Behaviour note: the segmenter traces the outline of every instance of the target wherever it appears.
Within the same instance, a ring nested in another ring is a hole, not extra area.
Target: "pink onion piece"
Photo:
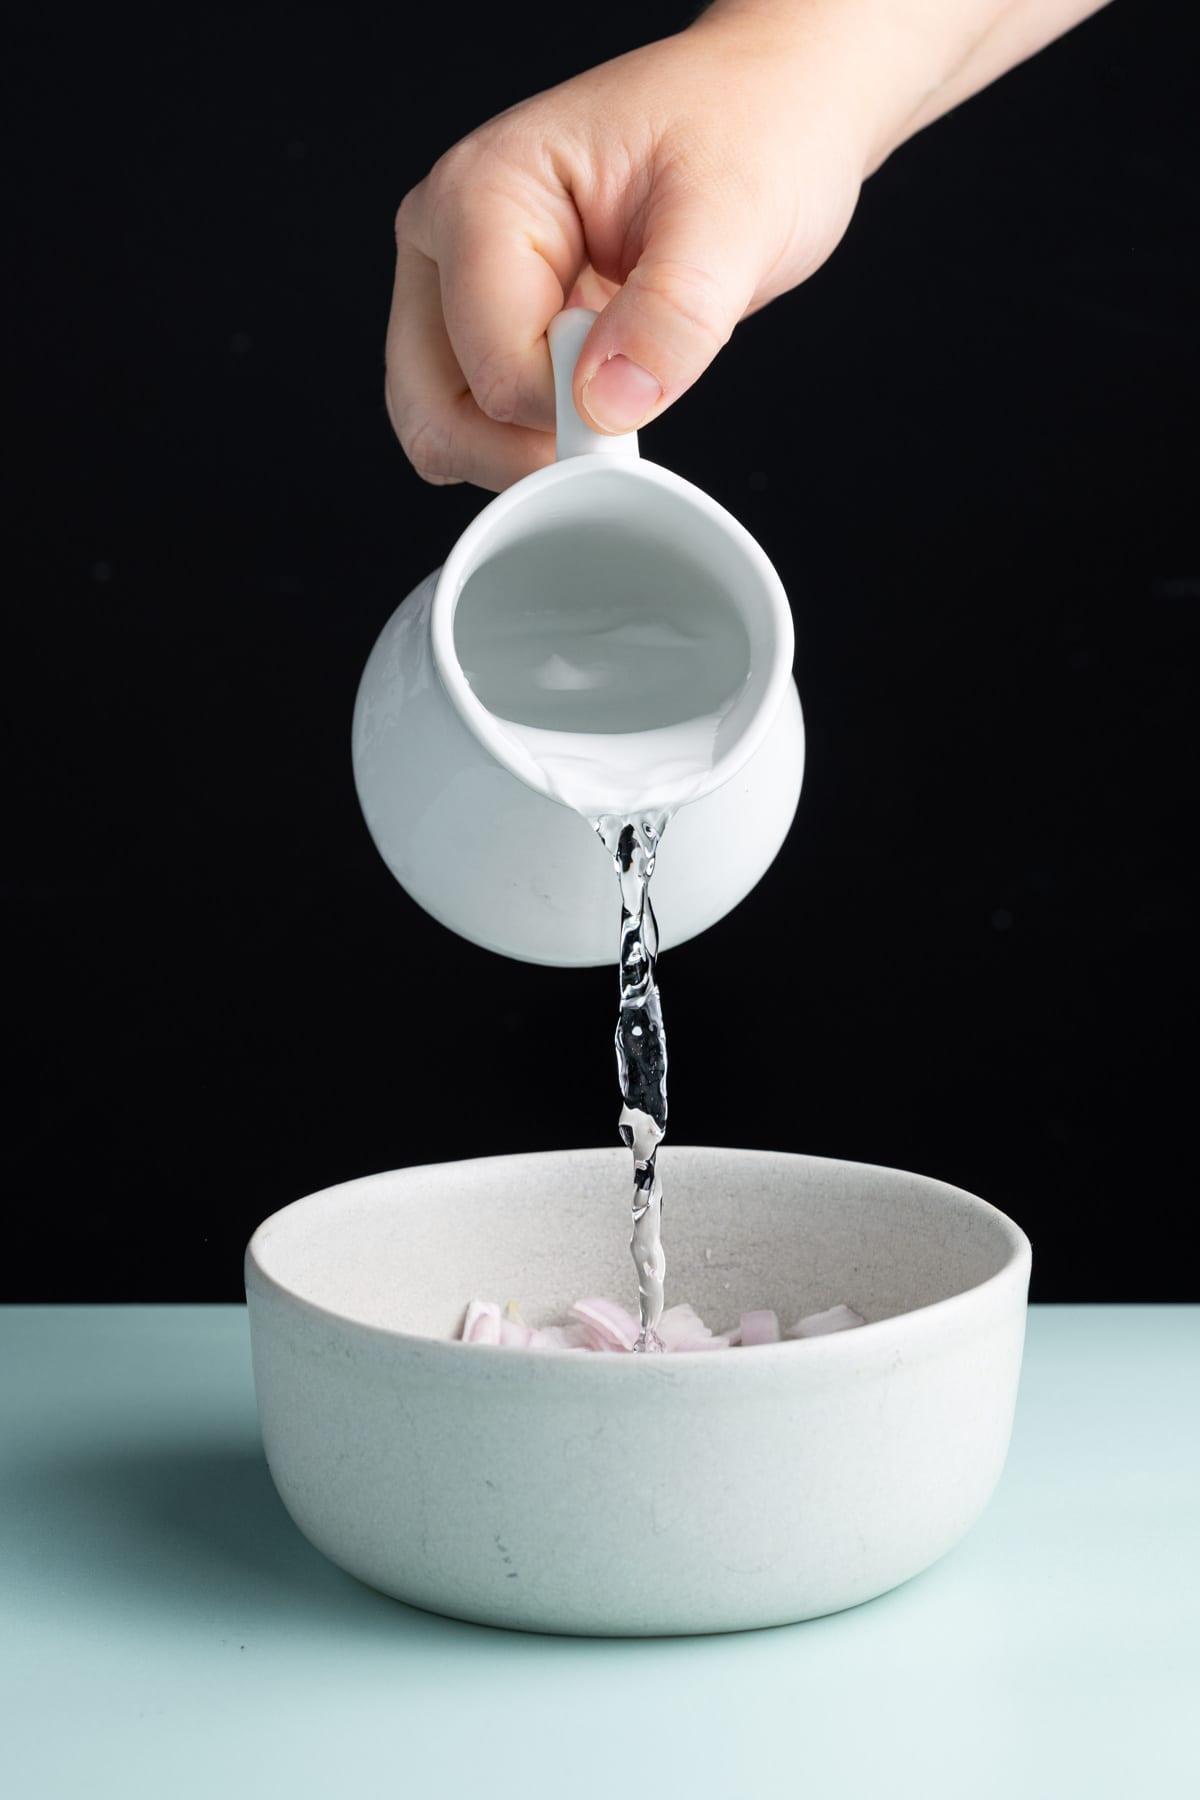
[[[590,1296],[575,1303],[568,1323],[537,1328],[523,1322],[513,1301],[502,1310],[496,1302],[475,1298],[468,1305],[459,1336],[463,1342],[533,1349],[628,1353],[634,1350],[640,1336],[640,1323],[625,1307],[603,1296]],[[725,1349],[735,1345],[747,1347],[781,1342],[778,1314],[766,1309],[742,1313],[739,1328],[713,1333],[690,1304],[681,1303],[664,1310],[656,1331],[664,1353],[676,1353]],[[866,1324],[864,1317],[845,1305],[837,1305],[824,1312],[807,1315],[797,1321],[784,1336],[796,1339],[826,1335]]]
[[[806,1338],[830,1334],[864,1325],[865,1318],[844,1304],[838,1304],[823,1312],[807,1315],[796,1321],[786,1334],[790,1338]]]
[[[591,1351],[587,1326],[581,1323],[563,1325],[555,1325],[534,1329],[530,1347],[536,1350],[561,1349],[576,1351]]]
[[[747,1347],[757,1345],[779,1342],[781,1335],[778,1315],[772,1310],[759,1310],[742,1313],[741,1318],[739,1337],[740,1344]]]
[[[590,1297],[578,1301],[571,1309],[572,1315],[583,1323],[587,1333],[588,1347],[597,1350],[615,1350],[632,1351],[640,1334],[640,1323],[623,1307],[611,1300],[601,1297]]]
[[[507,1316],[501,1316],[499,1323],[499,1340],[501,1344],[519,1347],[530,1347],[538,1335],[535,1329],[520,1320]]]
[[[460,1335],[462,1341],[468,1342],[496,1344],[500,1342],[500,1309],[497,1303],[474,1298],[468,1306]]]
[[[732,1331],[717,1335],[703,1322],[690,1304],[681,1303],[664,1310],[656,1330],[664,1351],[679,1353],[685,1351],[729,1348],[737,1334]]]

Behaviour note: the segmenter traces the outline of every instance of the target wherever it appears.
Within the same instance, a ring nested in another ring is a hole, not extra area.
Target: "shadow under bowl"
[[[869,1322],[836,1335],[750,1348],[649,1356],[530,1350],[454,1342],[470,1298],[516,1299],[530,1324],[555,1322],[583,1295],[637,1296],[628,1250],[629,1156],[620,1146],[413,1167],[346,1183],[290,1204],[260,1225],[247,1248],[245,1269],[256,1390],[267,1460],[282,1499],[303,1534],[336,1564],[376,1588],[427,1610],[491,1625],[582,1635],[653,1635],[747,1629],[819,1617],[881,1595],[934,1562],[963,1537],[991,1496],[1007,1455],[1022,1355],[1031,1251],[1023,1231],[987,1202],[936,1180],[875,1166],[767,1151],[671,1146],[662,1153],[669,1302],[687,1299],[718,1332],[752,1309],[773,1308],[783,1323],[844,1301]]]

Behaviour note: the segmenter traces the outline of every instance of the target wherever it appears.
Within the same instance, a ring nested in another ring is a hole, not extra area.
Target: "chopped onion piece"
[[[865,1318],[844,1304],[838,1304],[823,1312],[811,1314],[801,1318],[791,1327],[787,1334],[788,1338],[805,1338],[831,1334],[864,1325]]]
[[[655,1330],[665,1351],[674,1352],[728,1348],[735,1340],[737,1332],[731,1331],[717,1335],[703,1322],[690,1304],[680,1303],[665,1310]]]
[[[525,1323],[514,1300],[502,1310],[496,1302],[475,1298],[468,1305],[459,1337],[465,1342],[533,1349],[631,1353],[640,1339],[640,1323],[625,1307],[605,1297],[591,1296],[574,1303],[569,1322],[538,1328]],[[715,1334],[688,1303],[680,1303],[665,1310],[655,1331],[663,1351],[670,1353],[717,1350],[739,1345],[747,1347],[781,1342],[778,1314],[765,1308],[742,1313],[739,1327]],[[807,1315],[796,1322],[784,1336],[791,1340],[831,1334],[865,1324],[864,1317],[845,1305],[837,1305],[824,1312]]]
[[[563,1325],[556,1325],[535,1329],[530,1346],[534,1349],[561,1349],[581,1351],[590,1351],[592,1347],[586,1327],[581,1323]]]
[[[752,1346],[779,1342],[781,1335],[778,1316],[773,1310],[757,1310],[741,1314],[739,1340],[742,1346]]]
[[[572,1315],[581,1320],[586,1328],[590,1347],[599,1350],[607,1349],[632,1351],[640,1334],[640,1325],[627,1310],[614,1301],[601,1297],[591,1297],[578,1301],[571,1309]]]
[[[460,1336],[464,1342],[497,1344],[500,1340],[500,1310],[496,1302],[474,1299],[469,1303]]]
[[[537,1335],[532,1327],[519,1320],[515,1320],[508,1316],[503,1316],[499,1322],[499,1340],[501,1344],[519,1347],[529,1347]]]

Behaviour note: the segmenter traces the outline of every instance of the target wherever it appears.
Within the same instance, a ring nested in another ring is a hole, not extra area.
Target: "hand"
[[[762,33],[729,33],[703,21],[680,35],[630,53],[510,109],[454,146],[404,201],[397,219],[397,269],[387,348],[387,402],[392,422],[417,472],[435,483],[466,480],[496,490],[554,459],[554,396],[545,329],[566,303],[602,309],[579,361],[574,396],[583,417],[602,432],[631,430],[655,417],[691,386],[746,315],[802,280],[830,254],[850,219],[862,179],[864,150],[852,116],[832,103],[816,56],[802,70]]]
[[[1101,4],[1099,0],[718,0],[686,31],[623,56],[512,107],[456,144],[403,200],[397,219],[397,266],[387,345],[386,399],[393,426],[418,473],[433,483],[468,481],[497,490],[554,459],[554,395],[545,327],[564,305],[586,305],[600,312],[579,359],[573,395],[582,417],[601,432],[633,430],[658,416],[696,381],[744,317],[804,280],[828,257],[849,224],[862,181],[899,143]]]

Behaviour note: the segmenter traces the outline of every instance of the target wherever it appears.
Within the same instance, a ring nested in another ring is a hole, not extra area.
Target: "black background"
[[[1,1297],[9,1300],[236,1299],[244,1239],[267,1212],[321,1185],[406,1162],[615,1140],[614,971],[528,970],[458,941],[409,903],[372,849],[352,791],[348,726],[360,667],[393,606],[445,553],[484,496],[421,485],[392,439],[381,400],[394,207],[449,142],[515,99],[687,21],[669,1],[460,12],[358,4],[202,6],[39,11],[16,29],[8,220],[11,506],[4,707],[12,778],[3,837],[10,1042]],[[811,756],[798,819],[775,868],[732,917],[663,960],[675,1142],[738,1142],[891,1163],[959,1182],[1012,1212],[1035,1240],[1035,1299],[1191,1298],[1193,809],[1189,666],[1200,594],[1196,520],[1196,30],[1188,8],[1125,0],[905,146],[868,184],[846,242],[813,281],[757,316],[641,446],[733,509],[773,557],[794,603]],[[733,1048],[764,1017],[777,1045],[734,1083]]]

